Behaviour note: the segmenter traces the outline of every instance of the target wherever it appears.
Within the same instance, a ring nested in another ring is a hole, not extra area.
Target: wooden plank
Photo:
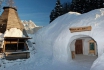
[[[19,38],[17,41],[17,49],[18,51],[18,46]]]
[[[76,32],[89,31],[91,31],[92,27],[91,26],[88,26],[84,27],[77,27],[69,28],[69,29],[71,33]]]
[[[6,42],[4,40],[3,52],[5,52],[5,47],[6,43],[5,45]]]
[[[29,50],[28,46],[25,42],[24,45],[27,51],[28,50]]]
[[[25,43],[23,42],[12,41],[10,42],[11,41],[6,41],[5,44],[14,44],[21,43]]]
[[[5,50],[5,52],[16,52],[16,50]]]
[[[4,37],[4,39],[23,39],[26,40],[31,39],[33,38],[27,37]]]
[[[0,48],[0,53],[3,53],[3,48]]]
[[[12,53],[8,52],[10,53],[5,53],[5,57],[7,60],[11,60],[20,59],[26,59],[30,57],[30,52],[24,52],[18,53],[20,52],[14,53]]]
[[[75,51],[71,51],[72,57],[73,60],[75,57]]]

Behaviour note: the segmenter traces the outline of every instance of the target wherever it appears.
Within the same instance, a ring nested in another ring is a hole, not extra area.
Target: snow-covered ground
[[[69,67],[69,69],[76,70],[90,70],[91,67],[93,63],[97,58],[97,56],[93,56],[81,55],[77,55],[76,57],[72,62],[72,67]],[[75,64],[75,68],[74,66]]]
[[[104,54],[103,54],[96,60],[95,60],[91,68],[91,70],[104,70]]]
[[[24,60],[26,59],[21,60],[11,61],[2,61],[4,60],[0,61],[3,63],[1,68],[0,69],[1,70],[2,67],[2,70],[15,70],[13,69],[18,70],[90,70],[90,68],[93,62],[97,57],[98,56],[89,56],[83,55],[85,56],[81,55],[77,55],[76,58],[71,61],[69,61],[71,62],[67,64],[57,63],[50,63],[52,62],[46,59],[44,59],[44,60],[39,58],[38,60],[35,55],[34,58],[33,56],[34,60],[32,58],[31,62],[30,60]]]

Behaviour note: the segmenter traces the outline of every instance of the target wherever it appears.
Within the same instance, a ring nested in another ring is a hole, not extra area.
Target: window
[[[90,43],[90,50],[95,50],[94,45],[94,43]]]
[[[90,40],[89,43],[89,54],[91,54],[95,55],[95,49],[96,51],[95,45],[96,47],[95,42],[94,40]]]
[[[8,52],[13,52],[20,51],[24,51],[28,50],[28,48],[27,44],[26,44],[24,39],[16,39],[18,40],[14,39],[6,39],[5,42],[5,51]]]

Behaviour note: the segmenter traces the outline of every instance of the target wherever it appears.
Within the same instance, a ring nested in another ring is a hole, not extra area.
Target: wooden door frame
[[[92,54],[96,55],[95,53],[96,51],[96,47],[95,49],[96,45],[96,42],[94,40],[90,40],[89,43],[89,54],[94,53]],[[94,50],[90,50],[90,43],[94,43]]]

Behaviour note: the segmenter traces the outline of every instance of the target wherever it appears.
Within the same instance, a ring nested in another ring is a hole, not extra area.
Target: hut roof
[[[17,9],[13,7],[5,7],[3,8],[4,10],[2,14],[1,13],[0,22],[0,32],[3,33],[8,29],[13,28],[17,28],[21,30],[22,32],[24,28],[23,25],[20,20],[18,16]]]

